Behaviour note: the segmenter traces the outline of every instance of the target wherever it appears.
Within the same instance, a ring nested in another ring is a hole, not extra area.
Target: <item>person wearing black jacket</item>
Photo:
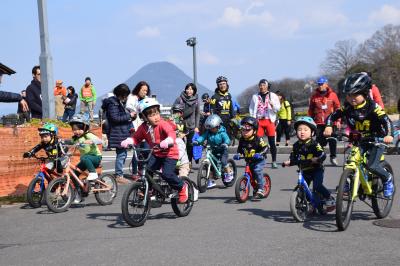
[[[30,122],[30,113],[28,108],[28,110],[24,109],[24,106],[22,102],[19,102],[17,112],[19,119],[22,122],[20,123]],[[26,101],[26,91],[25,90],[21,91],[22,100]]]
[[[32,70],[32,74],[33,78],[30,85],[27,87],[26,92],[26,99],[28,103],[32,118],[42,119],[42,108],[41,87],[41,79],[40,66],[34,66]]]
[[[75,90],[73,86],[69,86],[68,88],[67,86],[67,95],[63,101],[64,105],[65,103],[65,108],[62,120],[64,122],[68,122],[74,116],[77,102],[78,96],[75,92]]]

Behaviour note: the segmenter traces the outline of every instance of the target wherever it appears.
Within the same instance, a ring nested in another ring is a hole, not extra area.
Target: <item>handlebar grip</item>
[[[283,163],[281,164],[282,168],[285,168],[286,167],[285,163]]]

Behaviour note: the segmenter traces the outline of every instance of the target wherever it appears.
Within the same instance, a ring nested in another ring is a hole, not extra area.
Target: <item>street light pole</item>
[[[52,57],[50,53],[49,43],[49,39],[47,17],[47,0],[37,0],[38,5],[39,25],[40,31],[40,35],[41,53],[39,59],[41,71],[41,86],[42,104],[42,108],[43,118],[55,118],[55,113],[54,98],[52,90],[53,82],[53,78]]]
[[[192,47],[193,49],[193,78],[195,86],[197,87],[197,70],[196,53],[196,47],[197,41],[196,37],[192,37],[185,41],[187,45]]]

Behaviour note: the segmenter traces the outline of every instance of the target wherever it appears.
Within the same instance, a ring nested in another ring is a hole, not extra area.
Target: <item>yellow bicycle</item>
[[[357,197],[362,201],[372,208],[377,218],[385,218],[390,212],[392,206],[394,194],[391,198],[385,198],[383,194],[383,184],[382,179],[378,176],[373,174],[367,170],[366,164],[368,154],[362,152],[361,143],[365,143],[370,145],[381,146],[387,148],[387,145],[379,142],[363,142],[359,133],[357,134],[351,134],[349,140],[352,144],[351,151],[347,158],[339,183],[336,204],[336,223],[339,231],[344,231],[350,224],[354,203]],[[393,171],[392,168],[388,162],[384,160],[383,154],[379,162],[385,170],[393,175]],[[371,201],[371,205],[366,201],[367,197]]]

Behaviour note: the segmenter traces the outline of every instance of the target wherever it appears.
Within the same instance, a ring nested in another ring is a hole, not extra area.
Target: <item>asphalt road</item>
[[[31,209],[26,204],[0,209],[0,265],[7,265],[168,265],[348,265],[399,265],[400,229],[383,228],[374,225],[375,217],[371,209],[361,202],[356,202],[352,221],[346,232],[338,232],[335,224],[334,215],[316,216],[304,223],[295,223],[289,209],[289,200],[292,188],[296,185],[296,167],[291,168],[265,169],[272,177],[272,190],[269,198],[259,202],[249,201],[242,204],[237,203],[234,197],[234,189],[215,188],[201,195],[188,217],[177,218],[169,205],[151,210],[151,214],[145,225],[139,228],[131,228],[122,220],[120,202],[125,186],[121,186],[113,205],[107,206],[98,206],[92,194],[86,199],[85,204],[74,205],[65,213],[55,214],[48,211],[46,207]],[[337,185],[341,172],[341,167],[326,166],[325,183],[331,190]],[[400,184],[399,175],[400,171],[399,158],[396,154],[387,158],[394,168],[397,184]],[[400,218],[399,196],[397,195],[389,218]],[[113,159],[106,156],[103,163],[105,170],[113,167]],[[278,155],[278,162],[286,159],[288,155]],[[239,166],[239,174],[243,173],[243,162]],[[196,171],[190,178],[195,178]]]

